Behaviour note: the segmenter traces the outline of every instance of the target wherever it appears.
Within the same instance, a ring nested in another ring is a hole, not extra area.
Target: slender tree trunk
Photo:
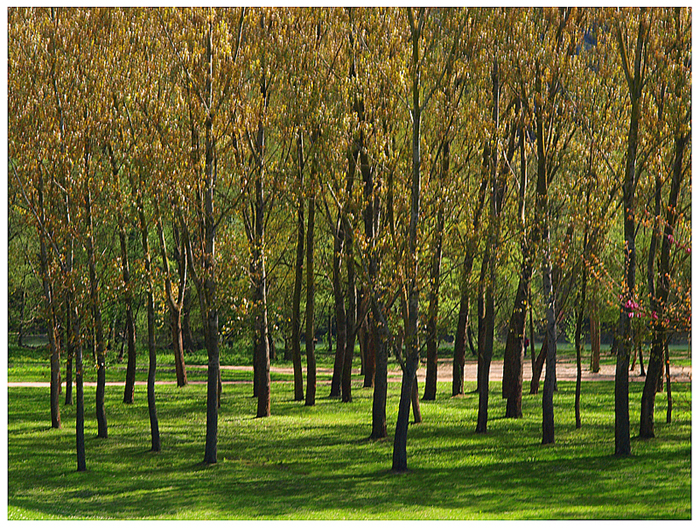
[[[473,234],[469,237],[463,260],[460,287],[460,306],[455,337],[453,371],[452,396],[464,394],[464,372],[466,344],[468,340],[473,354],[474,352],[470,337],[469,314],[471,299],[471,292],[470,281],[475,255],[478,247],[477,234],[488,185],[488,171],[483,169],[478,204],[472,222]],[[487,148],[484,152],[484,161],[487,166]]]
[[[358,295],[357,291],[354,255],[354,238],[352,228],[347,217],[344,217],[344,227],[346,254],[347,284],[346,297],[348,301],[348,306],[346,312],[346,347],[344,355],[344,361],[341,392],[341,401],[347,403],[352,402],[351,383],[352,377],[352,367],[357,331],[357,301]],[[349,164],[346,187],[348,196],[352,195],[353,182],[359,147],[355,146],[353,151],[349,155]]]
[[[134,399],[134,392],[136,365],[135,334],[135,328],[133,310],[133,287],[131,283],[129,258],[127,247],[127,235],[122,216],[120,214],[119,221],[119,232],[122,272],[122,277],[125,291],[124,298],[126,313],[126,328],[125,328],[127,344],[127,370],[124,393],[123,402],[129,404],[133,403]],[[116,175],[113,168],[113,176],[118,176],[118,169]]]
[[[149,416],[151,444],[151,451],[158,452],[162,449],[158,423],[155,395],[156,364],[155,319],[154,287],[151,266],[152,261],[148,236],[149,231],[145,213],[142,190],[145,186],[142,179],[139,186],[132,180],[131,186],[138,214],[142,248],[144,261],[144,268],[146,280],[147,306],[147,341],[149,361],[147,384],[147,401]]]
[[[363,387],[370,388],[374,386],[374,382],[376,370],[376,345],[378,337],[378,334],[375,321],[371,313],[367,313],[364,324],[366,325],[366,350],[364,363],[365,367],[364,372],[364,380]]]
[[[420,408],[419,389],[418,384],[418,380],[417,375],[414,376],[414,380],[411,397],[411,406],[413,411],[414,423],[417,424],[422,423],[422,414]]]
[[[511,315],[504,357],[504,364],[502,386],[502,397],[507,399],[506,408],[506,418],[522,418],[522,396],[524,345],[526,324],[527,295],[531,273],[531,268],[529,264],[529,257],[525,255],[513,310]]]
[[[495,140],[492,145],[490,171],[491,183],[491,202],[489,224],[488,246],[485,257],[487,275],[484,292],[484,303],[483,342],[480,335],[479,353],[478,380],[479,402],[476,433],[485,433],[487,429],[489,389],[489,374],[494,342],[495,320],[495,305],[494,292],[497,250],[499,243],[499,227],[498,222],[500,205],[499,200],[499,189],[498,174],[499,152],[498,140]],[[494,61],[492,72],[493,116],[494,127],[498,130],[500,118],[499,108],[500,104],[500,78],[498,61]]]
[[[639,23],[634,60],[633,73],[625,69],[628,84],[631,108],[627,145],[625,173],[623,185],[623,215],[625,254],[624,289],[621,302],[617,334],[615,387],[615,455],[626,456],[631,454],[629,407],[629,362],[633,336],[629,314],[635,300],[636,247],[635,236],[636,228],[635,211],[636,163],[641,112],[641,98],[643,86],[642,71],[642,58],[647,28],[645,12],[642,7]],[[622,41],[621,28],[617,27],[617,34],[621,60],[627,62],[626,44]]]
[[[189,288],[187,288],[185,292],[183,305],[182,318],[182,326],[183,348],[186,352],[191,353],[195,351],[197,346],[194,341],[192,333],[191,320],[191,316],[192,296]]]
[[[80,327],[79,310],[77,304],[74,304],[73,309],[74,310],[73,319],[74,330],[73,334],[76,339],[74,349],[75,356],[76,380],[76,438],[77,472],[86,471],[85,436],[84,435],[84,403],[83,380],[83,368],[82,345],[79,339],[80,333]]]
[[[98,438],[108,438],[108,433],[104,399],[105,395],[106,376],[105,349],[101,305],[98,292],[99,288],[96,267],[96,259],[94,243],[94,229],[92,215],[92,197],[88,182],[89,168],[89,156],[86,143],[85,160],[86,174],[85,193],[86,231],[87,229],[86,244],[88,266],[90,301],[90,307],[92,312],[95,337],[95,349],[97,365],[96,410],[96,414],[98,429]]]
[[[254,341],[255,351],[254,356],[257,391],[257,417],[270,417],[271,409],[270,395],[271,389],[270,369],[271,353],[269,335],[267,298],[267,279],[265,263],[265,198],[264,194],[265,176],[265,127],[260,121],[256,140],[257,178],[255,182],[255,194],[254,209],[255,213],[252,257],[253,255],[253,281],[255,309]],[[266,77],[264,73],[260,83],[261,96],[266,109],[268,98],[268,89]]]
[[[473,265],[474,255],[473,251],[467,250],[463,260],[460,289],[460,301],[457,328],[455,335],[452,386],[452,396],[464,394],[464,377],[465,355],[467,339],[467,331],[469,323],[469,310],[471,298],[471,289],[469,286],[469,279]]]
[[[639,119],[639,103],[633,103],[628,143],[627,164],[625,182],[623,188],[625,217],[624,222],[625,257],[625,289],[621,305],[617,333],[615,388],[615,455],[625,456],[631,454],[629,406],[629,365],[633,339],[631,321],[629,315],[631,306],[634,300],[636,261],[634,195],[635,168]]]
[[[654,429],[654,416],[655,396],[659,386],[659,379],[663,371],[664,357],[664,349],[667,345],[667,329],[664,323],[666,307],[670,289],[670,266],[671,240],[674,234],[678,213],[676,208],[683,176],[683,157],[685,148],[690,135],[676,138],[675,144],[674,161],[664,230],[661,242],[661,253],[655,291],[651,298],[652,320],[652,346],[647,368],[647,372],[641,400],[640,433],[641,438],[650,438],[655,436]],[[670,376],[667,374],[667,389],[670,409],[672,402],[670,398]],[[667,371],[670,368],[666,357]],[[666,412],[670,421],[670,411]]]
[[[545,143],[544,116],[542,111],[538,111],[536,115],[537,169],[537,185],[536,202],[537,224],[536,230],[540,243],[543,291],[543,297],[545,301],[546,325],[545,339],[546,347],[546,362],[544,388],[542,402],[542,444],[549,444],[554,443],[554,415],[553,396],[556,384],[556,313],[551,254],[550,232],[549,227],[548,170]],[[543,93],[542,78],[538,63],[537,70],[536,89],[538,93]]]
[[[545,339],[542,343],[540,350],[533,364],[533,373],[530,388],[530,395],[539,394],[539,383],[547,355],[548,347],[548,341]],[[533,354],[534,352],[534,344],[533,346]]]
[[[215,265],[216,261],[215,246],[216,225],[214,215],[215,173],[214,169],[215,143],[213,129],[212,103],[213,53],[212,42],[213,22],[210,18],[206,41],[206,56],[208,73],[205,90],[207,105],[210,111],[205,123],[205,161],[204,184],[204,244],[202,277],[198,283],[201,285],[199,292],[203,324],[205,331],[208,358],[207,381],[207,418],[204,463],[209,465],[217,462],[218,425],[218,413],[220,370],[217,293],[215,274]]]
[[[346,345],[346,327],[345,304],[343,292],[341,265],[342,267],[343,233],[342,220],[339,212],[334,232],[333,276],[332,274],[334,302],[336,325],[336,348],[330,395],[331,398],[339,398],[341,395],[341,385],[345,351]]]
[[[301,295],[303,275],[305,223],[304,218],[304,200],[300,194],[297,206],[297,234],[295,278],[292,303],[291,332],[291,339],[294,376],[294,401],[304,401],[303,381],[301,361],[300,336],[301,316],[300,318]],[[297,137],[298,169],[298,178],[299,192],[303,190],[304,176],[303,172],[304,166],[304,156],[303,139],[300,133]]]
[[[575,335],[576,361],[577,371],[575,401],[575,413],[576,429],[581,428],[581,416],[580,409],[581,389],[582,367],[582,347],[581,338],[586,300],[587,278],[587,268],[584,261],[581,273],[581,280],[580,303],[577,316]],[[584,237],[584,256],[587,252],[588,240],[588,233],[587,228]]]
[[[520,181],[518,203],[518,212],[520,227],[522,231],[521,248],[523,262],[513,310],[509,323],[509,327],[504,356],[504,362],[502,386],[502,396],[507,399],[506,408],[506,418],[522,418],[523,361],[525,352],[526,319],[532,267],[529,241],[525,215],[525,207],[526,191],[528,182],[525,131],[522,125],[519,130],[520,136]]]
[[[376,362],[375,381],[373,393],[372,410],[372,427],[370,439],[375,440],[385,439],[388,435],[386,417],[387,385],[388,340],[388,331],[382,326],[381,338],[377,341],[376,356]]]
[[[413,56],[412,65],[412,94],[413,102],[411,114],[412,120],[412,169],[408,239],[408,288],[405,352],[405,358],[402,367],[403,372],[400,399],[394,441],[392,471],[404,473],[407,469],[407,454],[406,449],[410,406],[419,360],[418,336],[419,292],[417,280],[418,268],[418,235],[417,231],[421,208],[421,122],[419,52],[420,33],[425,14],[424,10],[420,10],[420,18],[418,26],[414,23],[413,8],[409,6],[408,11],[411,27],[412,49]]]
[[[668,344],[668,339],[665,344],[665,362],[666,370],[665,368],[666,378],[667,406],[666,423],[669,424],[672,422],[672,411],[673,403],[671,383],[670,366],[670,360]]]
[[[155,196],[154,201],[156,216],[156,222],[161,256],[164,272],[164,280],[166,300],[169,308],[171,335],[177,383],[178,387],[187,386],[187,379],[184,355],[182,320],[182,310],[186,280],[186,269],[183,265],[184,251],[180,251],[180,243],[178,229],[174,229],[176,252],[180,276],[179,291],[177,297],[173,290],[170,267],[160,211],[160,196]]]
[[[49,256],[44,231],[46,224],[46,220],[44,200],[44,186],[43,175],[40,170],[37,188],[39,217],[38,231],[40,246],[40,270],[44,295],[45,307],[45,317],[49,342],[50,360],[50,403],[52,428],[61,428],[61,422],[59,397],[60,393],[60,353],[58,339],[58,320],[57,322],[53,287],[50,276],[50,269]]]
[[[306,346],[307,368],[307,383],[305,405],[310,406],[315,405],[316,390],[316,370],[315,345],[314,320],[314,297],[315,293],[314,266],[314,241],[315,207],[315,197],[312,193],[308,200],[308,213],[306,247],[306,293]]]
[[[599,312],[595,285],[594,286],[588,309],[589,311],[590,331],[591,347],[590,371],[596,373],[600,371],[600,329]]]
[[[179,233],[176,222],[173,223],[174,246],[174,255],[178,266],[179,284],[179,288],[177,296],[170,288],[170,293],[168,293],[172,324],[172,337],[176,376],[178,387],[182,387],[188,385],[185,359],[184,330],[182,319],[185,292],[187,284],[187,269],[186,252]],[[163,252],[165,252],[165,242],[163,238],[161,242]],[[170,282],[170,273],[168,268],[166,280]]]
[[[434,246],[432,250],[432,259],[430,275],[430,286],[428,296],[428,310],[426,356],[427,361],[426,368],[426,379],[423,399],[427,401],[434,401],[436,397],[437,387],[438,349],[437,325],[439,296],[440,274],[442,255],[442,243],[444,227],[444,201],[440,202],[437,214],[437,222],[435,230]],[[449,143],[445,143],[444,149],[443,176],[445,179],[449,170]]]
[[[151,452],[159,452],[161,449],[161,442],[157,414],[155,395],[155,385],[157,364],[155,338],[155,310],[152,290],[147,293],[147,324],[149,360],[147,384],[147,400],[151,437]]]

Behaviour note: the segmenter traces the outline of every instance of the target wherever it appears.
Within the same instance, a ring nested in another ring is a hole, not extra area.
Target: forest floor
[[[614,381],[615,375],[615,364],[601,364],[600,371],[596,373],[590,371],[585,364],[582,369],[582,381]],[[557,380],[566,381],[576,381],[577,371],[575,362],[565,359],[557,361]],[[671,379],[675,382],[692,382],[692,365],[671,365]],[[448,382],[452,380],[452,360],[448,358],[441,358],[438,362],[438,381]],[[464,377],[466,381],[477,381],[477,361],[469,358],[465,363]],[[490,369],[490,380],[496,382],[502,380],[503,370],[503,360],[493,360]],[[8,387],[48,387],[50,382],[28,382],[16,381],[8,383]],[[318,367],[316,372],[319,377],[325,375],[329,380],[319,379],[319,384],[329,383],[332,375],[332,368]],[[401,369],[394,365],[389,368],[388,375],[390,381],[401,381]],[[523,379],[526,384],[532,379],[532,366],[530,361],[525,361],[523,367]],[[293,368],[289,366],[271,366],[271,372],[280,374],[293,375]],[[254,367],[250,366],[221,365],[222,370],[252,371]],[[630,382],[641,381],[645,379],[637,365],[634,371],[630,371]],[[418,371],[418,379],[421,383],[425,381],[426,368],[423,364]],[[223,381],[223,384],[229,384],[252,383],[252,380]],[[187,369],[207,369],[205,365],[187,365]],[[157,384],[175,384],[175,381],[157,381]],[[274,380],[273,383],[291,383],[291,380]],[[107,385],[123,385],[123,382],[107,382]],[[360,375],[360,368],[354,369],[353,375]],[[193,380],[189,383],[207,383],[201,380]],[[94,386],[95,382],[85,382],[85,386]],[[137,381],[136,385],[146,385],[145,381]],[[544,380],[544,371],[540,379]],[[304,374],[307,369],[303,368]]]

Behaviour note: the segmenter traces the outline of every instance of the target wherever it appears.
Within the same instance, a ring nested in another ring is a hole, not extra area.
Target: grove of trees
[[[159,339],[173,350],[178,386],[187,385],[187,353],[200,346],[208,358],[205,463],[217,462],[217,427],[221,393],[220,350],[228,341],[249,341],[258,419],[272,414],[270,368],[280,342],[294,367],[295,400],[313,406],[317,397],[315,342],[320,330],[332,332],[335,361],[330,394],[341,405],[352,405],[351,367],[359,341],[365,386],[374,388],[368,431],[373,440],[387,437],[387,367],[393,356],[403,372],[394,443],[393,470],[406,471],[410,414],[421,420],[416,370],[426,363],[425,401],[436,398],[439,342],[453,335],[451,396],[463,395],[465,357],[478,358],[478,433],[487,432],[490,366],[499,341],[504,344],[503,399],[506,418],[522,417],[523,362],[533,363],[530,393],[538,393],[542,371],[542,443],[554,443],[557,337],[569,335],[577,350],[577,426],[582,426],[579,409],[584,331],[590,329],[592,370],[599,368],[601,326],[609,330],[615,362],[615,454],[630,455],[629,366],[650,342],[639,436],[654,437],[654,400],[668,362],[669,338],[690,335],[691,174],[691,8],[233,8],[13,8],[8,10],[8,326],[22,338],[34,326],[49,336],[51,426],[61,427],[60,385],[65,382],[65,404],[75,404],[78,471],[85,469],[83,378],[85,369],[96,368],[98,437],[107,438],[109,411],[104,404],[106,357],[118,336],[126,346],[125,404],[133,403],[138,343],[147,342],[152,450],[161,450],[157,415],[156,354]]]

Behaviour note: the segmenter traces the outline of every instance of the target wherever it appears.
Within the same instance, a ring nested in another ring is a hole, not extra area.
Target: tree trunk
[[[312,193],[308,200],[308,218],[306,244],[306,344],[307,370],[307,384],[305,406],[311,406],[315,405],[316,390],[316,370],[315,345],[314,320],[314,297],[315,293],[314,266],[314,241],[315,207],[315,197]]]
[[[38,231],[40,250],[40,269],[45,305],[44,311],[49,342],[50,360],[50,404],[52,428],[61,428],[61,422],[59,397],[60,393],[60,353],[58,339],[58,322],[56,316],[56,310],[53,285],[50,276],[51,275],[49,257],[45,234],[46,222],[44,199],[44,185],[43,174],[40,170],[37,188],[37,194],[39,217]]]
[[[652,322],[652,346],[647,368],[647,372],[641,400],[640,433],[641,438],[650,438],[655,436],[654,429],[654,416],[655,396],[659,385],[658,381],[663,371],[664,357],[664,348],[667,344],[668,330],[664,324],[665,314],[670,288],[671,240],[674,234],[678,214],[676,209],[683,176],[683,158],[685,147],[690,135],[676,138],[671,186],[669,196],[663,236],[661,242],[661,253],[655,291],[651,298]],[[667,376],[667,389],[669,400],[669,409],[672,402],[670,398],[670,376]],[[671,412],[667,410],[669,418]]]
[[[354,253],[354,237],[352,228],[346,215],[344,219],[344,229],[346,253],[347,283],[346,297],[348,301],[348,306],[346,312],[346,347],[344,355],[344,361],[341,391],[341,401],[347,403],[352,402],[351,385],[352,367],[357,331],[357,292]],[[349,162],[346,187],[348,196],[352,196],[353,183],[359,147],[355,146],[349,154]]]
[[[84,435],[84,402],[82,345],[78,337],[80,334],[80,328],[79,311],[76,303],[72,306],[74,311],[73,318],[74,329],[73,334],[76,338],[74,345],[76,376],[76,439],[77,471],[79,472],[86,471],[85,438]]]
[[[377,341],[376,356],[376,367],[372,406],[372,427],[370,439],[375,440],[386,438],[388,434],[387,430],[386,415],[387,387],[388,334],[382,331],[382,337]]]
[[[213,128],[212,102],[213,52],[212,44],[213,22],[210,18],[206,41],[207,77],[205,91],[209,112],[205,124],[205,161],[204,184],[204,251],[202,257],[202,278],[198,281],[201,310],[205,332],[208,359],[207,380],[207,418],[204,463],[209,465],[217,462],[218,423],[218,412],[220,369],[217,297],[215,271],[216,256],[215,249],[216,224],[214,214],[215,173],[214,169],[215,143]]]
[[[301,295],[303,276],[305,223],[304,218],[304,200],[300,194],[297,205],[297,234],[295,278],[292,302],[291,333],[291,340],[294,375],[294,401],[304,401],[303,379],[301,362],[300,331],[301,322],[300,311]],[[304,176],[303,172],[304,166],[304,156],[303,139],[300,132],[297,137],[298,179],[299,193],[303,190]]]
[[[521,250],[523,261],[514,307],[509,323],[509,327],[504,356],[504,363],[502,387],[502,396],[507,399],[506,408],[506,418],[522,418],[523,361],[526,350],[525,344],[527,307],[529,298],[532,269],[530,246],[535,244],[529,244],[525,212],[526,212],[526,193],[528,182],[526,145],[524,126],[520,125],[519,129],[520,141],[520,180],[518,200],[518,214],[521,231]],[[519,106],[522,112],[520,101]]]
[[[164,275],[165,294],[170,316],[171,339],[173,350],[177,384],[180,387],[187,385],[187,380],[184,357],[182,322],[182,310],[186,277],[185,271],[182,267],[179,248],[176,252],[176,256],[180,269],[180,287],[177,297],[173,290],[170,266],[160,211],[160,202],[161,197],[157,195],[154,200],[154,207],[156,214],[156,223],[161,257],[163,265]],[[180,243],[177,229],[174,228],[175,246],[179,247]]]
[[[474,256],[474,252],[467,248],[463,261],[460,289],[460,303],[459,308],[458,321],[455,335],[453,369],[452,392],[452,396],[464,394],[464,377],[465,355],[469,322],[469,311],[471,299],[471,289],[469,285],[469,280],[473,266]]]
[[[96,407],[96,414],[98,429],[98,438],[108,438],[108,433],[104,399],[106,378],[105,349],[101,305],[99,297],[99,289],[96,266],[96,259],[94,243],[94,229],[92,215],[92,203],[91,190],[89,186],[89,160],[88,147],[86,142],[85,159],[85,206],[86,218],[85,216],[87,234],[86,239],[86,247],[88,264],[90,306],[92,313],[95,336],[95,350],[97,366]]]
[[[122,272],[122,277],[125,292],[124,296],[124,300],[126,311],[126,322],[125,329],[127,345],[127,369],[123,402],[130,405],[134,400],[134,393],[136,362],[135,337],[135,328],[133,310],[133,287],[131,283],[129,258],[127,247],[127,236],[122,215],[119,215],[119,232]],[[118,170],[115,171],[115,165],[113,161],[113,176],[118,177]]]
[[[544,387],[542,402],[542,444],[549,444],[554,443],[554,413],[553,398],[556,382],[556,315],[555,296],[552,273],[550,233],[549,222],[548,170],[545,146],[545,135],[543,110],[536,113],[537,173],[536,208],[537,218],[536,237],[540,242],[543,292],[543,297],[545,302],[546,324],[545,340],[546,346],[546,363]],[[543,94],[542,77],[538,63],[536,77],[536,91]]]
[[[255,321],[254,326],[254,358],[257,393],[257,410],[256,417],[265,417],[270,416],[271,410],[270,394],[271,388],[270,369],[271,353],[269,336],[267,294],[267,279],[265,261],[265,167],[264,163],[265,149],[265,128],[262,122],[259,122],[255,148],[256,170],[254,209],[254,223],[251,244],[252,244],[253,292]],[[260,83],[261,95],[266,108],[268,95],[266,78],[264,73]]]
[[[479,339],[479,349],[478,382],[479,402],[476,433],[485,433],[487,429],[489,386],[489,374],[494,342],[495,320],[495,306],[494,291],[496,275],[496,260],[499,243],[499,227],[498,223],[500,206],[499,196],[503,194],[499,189],[500,185],[498,181],[499,147],[498,139],[494,139],[491,149],[490,172],[491,202],[489,221],[488,246],[484,257],[486,264],[485,270],[487,274],[484,292],[483,325],[483,334]],[[492,116],[495,129],[499,128],[500,114],[500,78],[498,61],[494,61],[492,72]]]
[[[635,211],[636,163],[641,112],[641,98],[643,86],[642,69],[642,57],[644,50],[646,23],[646,16],[642,7],[639,23],[634,60],[634,72],[625,71],[628,84],[631,107],[625,164],[625,173],[623,185],[623,215],[625,254],[624,290],[622,295],[617,333],[615,389],[615,455],[624,456],[631,455],[629,407],[629,362],[633,336],[629,313],[634,303],[636,260],[636,245],[635,238],[636,228]],[[623,40],[620,27],[617,27],[617,34],[621,60],[626,63],[627,59],[626,46]]]
[[[192,296],[188,287],[185,292],[183,305],[182,318],[182,329],[183,347],[184,351],[191,353],[195,352],[197,345],[193,339],[191,321],[191,316]]]
[[[413,104],[411,113],[412,121],[412,167],[409,228],[407,233],[408,251],[407,318],[406,323],[405,358],[402,367],[403,373],[400,399],[394,441],[392,471],[404,473],[407,469],[407,455],[406,451],[410,406],[419,360],[418,336],[419,292],[417,280],[418,270],[418,235],[417,230],[421,207],[421,120],[422,108],[420,104],[420,96],[419,45],[421,29],[425,14],[424,10],[420,11],[420,19],[418,27],[414,24],[413,8],[409,6],[408,11],[411,27],[412,49],[413,56],[412,65],[412,94]]]
[[[155,397],[156,361],[155,327],[156,323],[155,318],[154,287],[151,266],[152,261],[148,236],[149,231],[146,219],[143,197],[143,191],[145,184],[142,179],[138,185],[132,179],[131,184],[132,195],[135,201],[138,214],[146,282],[147,304],[147,333],[149,362],[147,384],[147,401],[149,416],[151,444],[151,451],[159,452],[161,448],[161,443],[158,422]]]
[[[590,337],[591,341],[591,350],[590,371],[596,373],[600,371],[600,347],[601,343],[600,336],[600,330],[599,311],[595,286],[589,304]]]
[[[366,325],[366,349],[364,363],[365,367],[364,372],[364,380],[363,387],[370,388],[374,386],[374,382],[376,370],[376,345],[378,338],[378,334],[375,321],[371,313],[367,313],[363,324]]]
[[[522,396],[524,345],[526,323],[527,297],[531,272],[528,255],[524,255],[524,260],[514,305],[510,320],[504,355],[504,361],[502,387],[502,397],[507,399],[506,408],[506,418],[522,418]]]
[[[407,356],[403,371],[398,415],[394,439],[392,471],[397,472],[403,472],[407,471],[407,454],[406,450],[408,429],[413,388],[414,387],[417,368],[418,364],[417,355]]]
[[[341,395],[341,385],[346,343],[346,327],[345,304],[342,285],[342,274],[341,270],[342,262],[343,240],[343,233],[342,220],[339,212],[339,214],[334,231],[334,248],[332,277],[335,313],[336,325],[336,350],[335,354],[330,396],[332,398],[339,398]]]
[[[147,295],[147,323],[149,362],[147,384],[147,400],[151,437],[151,452],[159,452],[161,449],[161,442],[159,430],[155,397],[155,385],[157,364],[155,338],[155,311],[153,295],[152,291],[153,287],[152,282],[149,286],[149,291]],[[150,257],[147,257],[145,261],[149,262],[146,268],[150,278]]]
[[[419,390],[418,383],[417,375],[414,376],[414,380],[411,397],[411,405],[413,412],[414,420],[414,424],[422,423],[422,414],[420,408]]]
[[[430,274],[430,285],[428,295],[429,304],[428,311],[426,353],[426,379],[423,399],[427,401],[434,401],[436,397],[437,387],[438,352],[437,320],[438,316],[440,274],[442,255],[442,243],[444,227],[444,201],[440,202],[437,214],[437,221],[434,238],[434,245],[432,249],[432,260]],[[445,180],[449,169],[449,142],[444,145],[443,177]]]
[[[580,408],[581,388],[582,366],[582,347],[581,338],[586,300],[587,276],[587,268],[584,261],[581,273],[581,281],[580,303],[577,316],[575,335],[576,361],[577,371],[575,399],[575,413],[576,429],[581,428],[581,417]],[[584,237],[584,255],[587,255],[588,235],[587,228]]]

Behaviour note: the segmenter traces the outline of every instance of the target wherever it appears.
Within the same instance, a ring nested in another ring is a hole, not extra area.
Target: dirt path
[[[599,373],[591,373],[585,365],[582,372],[582,381],[614,381],[615,373],[615,365],[602,365]],[[564,381],[576,381],[576,363],[561,360],[557,365],[557,380]],[[692,382],[692,367],[678,366],[671,366],[671,373],[672,381],[683,382]],[[438,381],[448,382],[452,381],[452,361],[448,359],[438,361]],[[492,361],[490,372],[490,381],[495,382],[501,382],[503,372],[503,360]],[[475,360],[468,360],[465,366],[465,382],[476,382],[477,364]],[[7,387],[48,387],[50,382],[8,382]],[[523,376],[524,384],[528,384],[532,377],[532,371],[530,362],[526,360],[523,370]],[[401,381],[401,371],[397,367],[388,371],[389,381]],[[293,367],[272,367],[271,372],[293,375]],[[252,371],[252,366],[221,366],[222,370]],[[634,372],[630,372],[630,382],[644,381],[637,367]],[[320,368],[316,370],[318,375],[332,375],[332,368]],[[423,364],[418,372],[418,378],[421,383],[425,381],[425,368]],[[252,383],[252,381],[224,381],[223,384],[243,384]],[[206,369],[206,366],[188,365],[187,369]],[[123,386],[123,382],[107,382],[107,386]],[[157,381],[159,385],[175,384],[175,381]],[[206,381],[191,380],[190,384],[205,384]],[[330,380],[319,380],[319,384],[330,384]],[[95,386],[95,382],[86,382],[84,386]],[[146,385],[146,382],[137,381],[136,385]],[[273,383],[291,383],[291,381],[276,381]],[[354,374],[360,375],[359,369],[355,369]],[[541,380],[545,379],[543,372]]]

